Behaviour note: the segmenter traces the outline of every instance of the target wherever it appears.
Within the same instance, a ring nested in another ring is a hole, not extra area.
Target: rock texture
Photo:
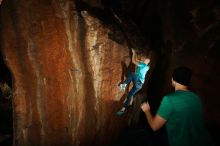
[[[122,95],[118,90],[117,86],[123,76],[121,63],[125,57],[129,57],[129,52],[125,40],[117,27],[112,24],[106,24],[86,11],[78,11],[75,1],[65,0],[56,1],[54,0],[22,0],[18,1],[12,0],[4,0],[1,6],[1,48],[6,62],[13,76],[13,83],[14,95],[13,99],[14,119],[14,146],[72,146],[110,145],[124,125],[125,120],[117,118],[114,113],[119,109],[118,103]],[[115,31],[118,37],[121,41],[119,43],[109,37],[109,33]]]
[[[156,53],[156,58],[155,68],[149,81],[150,85],[144,86],[144,91],[148,91],[156,110],[162,96],[171,91],[170,80],[172,69],[183,64],[190,67],[194,70],[193,88],[202,98],[204,105],[206,121],[220,128],[220,115],[218,86],[220,69],[219,51],[220,43],[220,3],[216,0],[208,0],[196,1],[182,0],[178,1],[170,0],[166,1],[156,0],[117,0],[72,0],[27,0],[3,0],[1,4],[1,49],[5,60],[12,74],[14,94],[13,102],[14,116],[14,146],[28,146],[32,145],[41,146],[56,146],[67,145],[81,146],[92,145],[96,146],[103,145],[111,145],[125,124],[123,124],[127,119],[118,119],[114,114],[119,108],[118,104],[122,94],[118,92],[116,86],[123,78],[124,69],[122,61],[130,55],[127,46],[135,45],[128,41],[134,39],[139,46],[139,34],[118,30],[123,28],[116,27],[108,16],[109,10],[113,9],[118,14],[124,17],[123,21],[132,18],[139,27],[150,46]],[[136,123],[139,115],[136,111],[132,111],[135,115]],[[89,11],[85,11],[89,4]],[[108,9],[107,13],[101,10]],[[124,25],[129,29],[129,25]],[[124,37],[128,34],[128,38]]]

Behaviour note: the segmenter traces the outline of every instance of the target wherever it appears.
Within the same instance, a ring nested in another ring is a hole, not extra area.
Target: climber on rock
[[[150,60],[149,55],[147,55],[144,53],[142,53],[139,55],[138,56],[139,59],[137,59],[137,55],[135,50],[133,48],[132,50],[132,63],[136,65],[137,68],[135,72],[130,72],[128,75],[128,76],[124,82],[119,85],[119,89],[125,91],[125,90],[127,86],[131,81],[133,82],[133,86],[131,90],[130,90],[128,94],[125,103],[124,101],[124,106],[116,113],[119,117],[120,116],[124,115],[125,111],[132,105],[131,101],[133,100],[133,96],[141,89],[144,83],[145,79],[145,77],[150,67],[149,66]]]

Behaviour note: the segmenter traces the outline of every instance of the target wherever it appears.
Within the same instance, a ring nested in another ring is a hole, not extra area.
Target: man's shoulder
[[[168,98],[168,99],[174,96],[176,96],[176,94],[177,93],[174,92],[170,93],[164,96],[163,98]]]
[[[170,93],[164,96],[163,99],[164,100],[168,101],[172,101],[176,99],[176,97],[179,97],[180,95],[180,94],[176,92],[171,92],[173,93]]]
[[[183,100],[192,100],[190,101],[195,100],[200,100],[200,96],[193,92],[189,91],[178,91],[171,93],[163,97],[165,98],[165,99],[172,102],[181,100],[185,99]]]

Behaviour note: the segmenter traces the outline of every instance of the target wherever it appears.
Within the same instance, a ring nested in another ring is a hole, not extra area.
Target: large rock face
[[[13,96],[14,120],[14,146],[64,146],[108,145],[118,134],[123,125],[123,120],[119,120],[114,114],[119,108],[118,104],[119,100],[122,95],[118,92],[117,85],[121,81],[122,73],[121,61],[123,61],[124,57],[129,56],[129,51],[126,46],[123,36],[114,25],[106,25],[101,21],[93,17],[86,11],[78,12],[74,1],[66,0],[57,1],[51,0],[22,0],[18,1],[8,0],[4,0],[1,6],[1,48],[7,64],[11,71],[13,78],[14,98]],[[122,40],[120,44],[109,38],[109,32],[117,31],[118,37]]]
[[[109,21],[103,12],[93,8],[109,8],[109,6],[118,13],[125,14],[127,18],[132,18],[138,25],[151,47],[156,53],[157,60],[150,82],[149,90],[147,85],[143,91],[149,91],[150,98],[157,104],[152,108],[157,108],[163,95],[171,91],[170,80],[172,69],[183,64],[190,67],[194,70],[193,89],[202,97],[207,123],[220,127],[220,115],[218,86],[220,79],[218,75],[220,71],[219,51],[220,29],[220,6],[217,0],[210,1],[206,0],[196,1],[182,0],[178,1],[170,0],[166,1],[154,0],[80,0],[30,0],[26,1],[4,0],[1,4],[1,48],[5,60],[13,76],[14,96],[13,100],[14,116],[14,145],[19,146],[47,146],[74,145],[78,146],[95,145],[110,145],[124,125],[125,119],[119,120],[115,115],[121,95],[116,87],[123,76],[123,68],[121,63],[129,54],[123,33]],[[79,10],[90,5],[99,18],[86,11]],[[130,34],[130,40],[134,38],[135,34]],[[138,120],[139,114],[135,114],[135,119]],[[84,1],[86,5],[79,5]],[[131,42],[127,41],[128,47]]]

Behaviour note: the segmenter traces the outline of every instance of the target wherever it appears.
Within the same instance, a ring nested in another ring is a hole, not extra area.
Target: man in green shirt
[[[190,91],[189,91],[188,87],[190,83],[192,71],[188,68],[184,67],[179,67],[174,70],[172,76],[172,85],[175,89],[175,92],[170,94],[163,97],[162,101],[156,115],[152,116],[150,109],[149,103],[144,102],[141,106],[141,108],[145,114],[148,122],[151,128],[155,131],[159,129],[166,124],[166,128],[168,137],[169,145],[172,146],[212,146],[214,145],[208,133],[205,128],[204,124],[203,115],[203,109],[201,101],[198,95]]]

